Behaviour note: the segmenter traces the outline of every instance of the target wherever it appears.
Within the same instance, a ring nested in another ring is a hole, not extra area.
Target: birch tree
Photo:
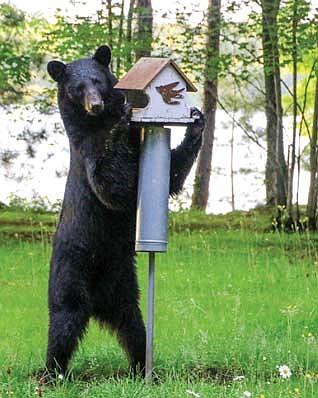
[[[220,34],[221,12],[221,0],[209,0],[208,7],[208,19],[206,49],[206,61],[204,81],[204,88],[203,111],[205,115],[206,122],[203,134],[203,144],[199,155],[195,174],[194,189],[192,200],[192,208],[199,209],[204,211],[207,206],[209,194],[212,156],[214,139],[216,110],[217,106],[218,92],[217,88],[218,82],[219,58],[220,52]]]

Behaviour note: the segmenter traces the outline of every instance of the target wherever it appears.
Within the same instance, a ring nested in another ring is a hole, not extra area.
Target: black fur
[[[59,224],[54,238],[49,281],[49,314],[50,318],[46,367],[50,373],[65,373],[71,357],[92,316],[116,332],[118,339],[128,356],[134,372],[138,369],[143,370],[145,365],[145,329],[139,306],[139,290],[136,276],[134,251],[139,142],[139,130],[128,125],[131,110],[120,91],[113,89],[116,79],[109,70],[110,50],[104,46],[97,50],[93,58],[81,59],[66,65],[52,60],[48,65],[48,72],[58,83],[58,98],[59,108],[70,143],[70,166]],[[170,193],[175,195],[179,192],[200,148],[203,118],[199,112],[200,117],[195,124],[188,128],[183,143],[172,151]],[[92,100],[96,106],[92,112]]]

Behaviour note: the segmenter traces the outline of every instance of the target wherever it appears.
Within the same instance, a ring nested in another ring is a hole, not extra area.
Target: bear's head
[[[48,74],[58,83],[59,89],[59,95],[63,96],[63,101],[66,100],[75,106],[79,107],[86,111],[90,116],[99,116],[107,106],[110,100],[113,87],[117,81],[116,77],[111,72],[109,66],[111,59],[111,51],[109,47],[105,45],[99,47],[92,58],[85,58],[74,61],[68,64],[58,61],[50,61],[47,66]]]

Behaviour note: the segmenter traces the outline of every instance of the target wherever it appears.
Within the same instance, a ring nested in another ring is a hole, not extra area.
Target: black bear
[[[131,106],[126,103],[122,92],[113,88],[117,80],[110,70],[111,50],[106,46],[100,46],[92,58],[83,58],[67,64],[57,61],[48,62],[48,73],[58,84],[58,106],[70,142],[70,165],[59,223],[54,237],[49,280],[49,329],[46,368],[50,374],[65,374],[71,356],[84,333],[90,318],[93,317],[116,333],[120,343],[127,353],[133,372],[145,370],[145,329],[139,305],[139,290],[136,276],[134,251],[138,170],[139,136],[137,129],[129,126]],[[201,146],[201,137],[204,123],[202,114],[194,109],[199,116],[198,120],[187,129],[184,140],[171,154],[171,171],[170,194],[176,194],[180,191]]]

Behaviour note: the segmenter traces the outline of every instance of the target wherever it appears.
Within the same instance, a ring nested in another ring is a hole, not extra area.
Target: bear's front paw
[[[205,120],[204,116],[197,108],[193,107],[191,109],[191,116],[196,120],[189,127],[189,131],[191,136],[196,139],[197,139],[201,138],[202,134],[205,124]]]
[[[132,104],[127,102],[123,105],[122,112],[120,120],[120,124],[129,124],[129,123],[131,120],[132,115],[132,111],[133,107]]]

